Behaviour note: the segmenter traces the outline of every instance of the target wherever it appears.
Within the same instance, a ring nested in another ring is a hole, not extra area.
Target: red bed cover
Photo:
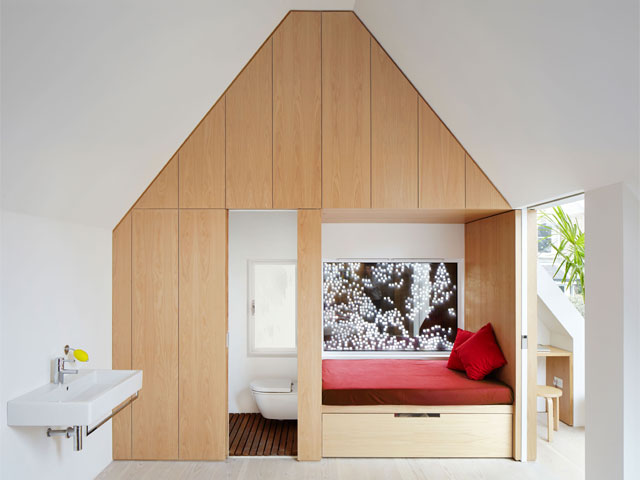
[[[323,360],[323,392],[322,397],[324,405],[471,405],[512,404],[514,398],[510,387],[496,380],[486,379],[482,381],[469,380],[465,373],[451,370],[446,367],[446,360],[376,359],[354,360],[328,360]]]

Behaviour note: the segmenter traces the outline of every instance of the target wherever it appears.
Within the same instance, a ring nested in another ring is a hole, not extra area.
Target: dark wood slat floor
[[[265,419],[260,413],[242,413],[238,414],[229,414],[229,456],[297,456],[297,420],[273,420]]]

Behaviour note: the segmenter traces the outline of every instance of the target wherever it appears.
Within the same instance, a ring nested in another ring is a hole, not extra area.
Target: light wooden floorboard
[[[386,479],[413,480],[510,480],[515,479],[530,480],[534,479],[555,480],[584,480],[584,428],[570,428],[562,423],[551,444],[546,441],[546,414],[538,414],[538,461],[525,463],[501,459],[324,459],[319,462],[299,462],[293,458],[277,457],[230,458],[223,462],[155,462],[119,461],[113,462],[99,475],[98,480],[147,479],[186,479],[190,480],[211,479],[280,479],[284,480],[311,479],[316,480],[365,478],[369,480]]]

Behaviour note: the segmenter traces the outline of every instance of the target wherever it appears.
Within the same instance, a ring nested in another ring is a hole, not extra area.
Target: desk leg
[[[557,431],[559,427],[559,410],[560,412],[559,405],[559,397],[557,397],[553,399],[554,407],[554,416],[553,414],[554,422],[553,430]]]
[[[552,442],[552,436],[554,420],[554,407],[552,398],[546,398],[547,410],[548,435],[548,442]]]

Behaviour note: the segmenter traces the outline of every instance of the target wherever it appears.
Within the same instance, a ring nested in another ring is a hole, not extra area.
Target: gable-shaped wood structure
[[[113,259],[113,368],[144,369],[144,386],[139,399],[113,420],[114,459],[222,460],[227,454],[227,259],[228,209],[298,209],[298,281],[299,459],[319,459],[322,453],[320,264],[321,222],[359,221],[467,223],[511,210],[509,205],[465,149],[352,11],[292,11],[286,16],[175,153],[114,230]],[[486,228],[515,248],[515,213]],[[514,359],[517,352],[514,329],[505,328],[505,344]],[[506,319],[515,318],[515,300],[501,309]],[[515,389],[514,362],[506,376]],[[469,227],[471,242],[483,240],[474,233],[479,227]],[[509,261],[500,268],[516,275]],[[476,308],[480,295],[468,303]],[[501,231],[492,225],[507,223]]]

